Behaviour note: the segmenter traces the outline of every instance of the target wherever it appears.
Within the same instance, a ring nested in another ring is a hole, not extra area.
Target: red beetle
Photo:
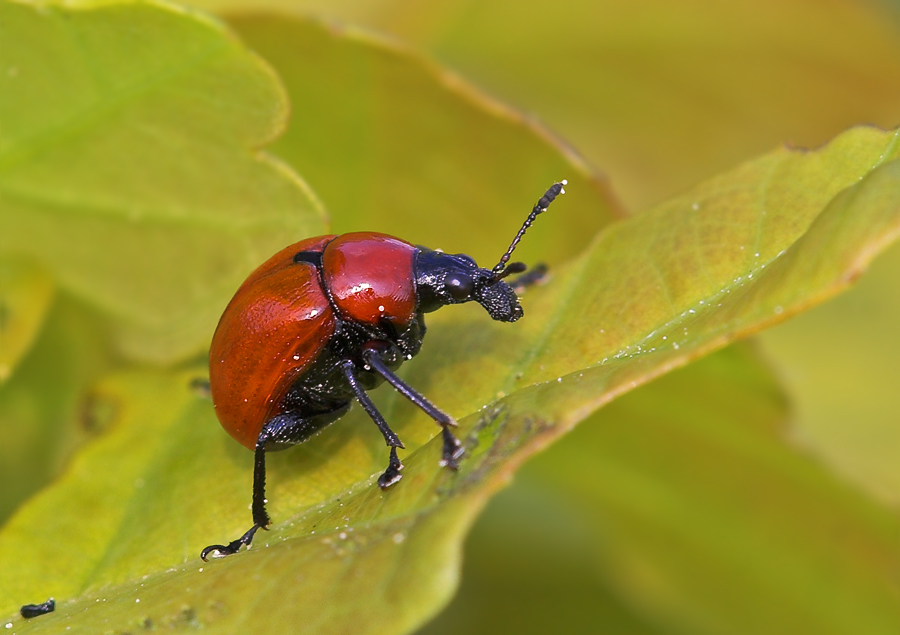
[[[537,268],[508,285],[502,278],[526,270],[524,263],[507,264],[515,247],[535,219],[563,190],[566,181],[554,184],[537,203],[498,264],[491,270],[479,268],[473,259],[463,254],[453,255],[416,246],[389,235],[367,232],[312,237],[283,249],[251,273],[230,302],[220,320],[210,349],[210,387],[217,416],[226,432],[255,453],[252,505],[253,526],[241,537],[227,545],[210,545],[200,553],[204,561],[211,552],[227,556],[250,544],[256,531],[271,524],[265,506],[265,453],[305,441],[347,412],[355,397],[380,429],[390,450],[388,467],[377,481],[383,490],[400,480],[402,466],[395,449],[405,447],[366,394],[385,380],[431,417],[442,427],[443,447],[441,464],[455,470],[464,448],[449,429],[457,423],[398,377],[393,371],[419,352],[425,332],[424,315],[445,305],[477,301],[495,321],[514,322],[524,315],[515,292],[539,278],[543,271]]]

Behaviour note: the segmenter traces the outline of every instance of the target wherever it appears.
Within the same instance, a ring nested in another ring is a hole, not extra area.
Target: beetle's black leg
[[[221,556],[231,555],[238,552],[242,545],[249,546],[258,529],[267,527],[271,522],[265,508],[265,481],[266,477],[265,460],[265,451],[264,447],[266,440],[262,433],[256,444],[255,455],[252,504],[252,514],[254,525],[242,536],[227,545],[210,545],[201,551],[201,559],[206,561],[210,553],[217,552]]]
[[[391,447],[390,451],[388,467],[383,474],[379,477],[378,482],[379,487],[384,490],[399,481],[403,477],[400,473],[404,466],[400,461],[397,455],[396,447]]]
[[[441,465],[454,470],[458,469],[458,460],[464,452],[464,448],[460,442],[450,431],[450,427],[458,425],[455,420],[432,404],[423,396],[397,376],[385,363],[374,348],[366,348],[363,353],[364,361],[388,381],[396,390],[425,412],[442,427],[443,447]]]
[[[386,443],[390,448],[389,463],[388,467],[378,480],[379,488],[386,489],[403,478],[400,472],[404,467],[397,456],[396,449],[405,447],[396,434],[392,431],[383,417],[360,384],[356,376],[353,363],[347,359],[342,365],[342,369],[349,384],[359,402],[382,433]]]

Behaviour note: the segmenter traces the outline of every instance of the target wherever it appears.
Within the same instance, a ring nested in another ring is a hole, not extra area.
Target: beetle
[[[224,557],[251,543],[256,532],[271,522],[265,507],[265,452],[283,449],[307,440],[347,412],[355,398],[381,431],[389,450],[388,466],[377,482],[383,490],[400,481],[402,466],[396,451],[404,446],[366,393],[386,381],[439,424],[444,443],[440,465],[456,470],[464,449],[451,430],[457,423],[396,375],[394,370],[419,352],[425,332],[424,315],[443,306],[477,301],[495,321],[515,322],[524,315],[516,292],[540,278],[544,270],[536,268],[508,284],[503,278],[526,271],[525,264],[508,260],[533,221],[563,192],[564,180],[551,186],[534,207],[499,262],[491,270],[480,268],[470,256],[428,249],[382,233],[362,232],[308,238],[281,250],[251,273],[227,306],[217,326],[210,349],[210,390],[217,418],[231,437],[255,452],[251,508],[253,525],[244,535],[226,545],[209,545],[200,554],[204,561],[212,552]]]

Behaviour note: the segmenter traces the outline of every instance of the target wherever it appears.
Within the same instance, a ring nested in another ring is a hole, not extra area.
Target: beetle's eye
[[[455,273],[445,278],[445,289],[454,300],[462,302],[470,298],[474,288],[474,283],[472,278],[466,274]]]

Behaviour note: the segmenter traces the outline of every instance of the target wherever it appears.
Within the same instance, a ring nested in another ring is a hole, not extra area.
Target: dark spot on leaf
[[[90,392],[85,395],[81,405],[79,420],[83,429],[90,434],[98,434],[110,428],[120,413],[120,407],[117,401],[108,396],[95,392]]]
[[[189,383],[190,390],[197,396],[207,400],[211,399],[211,393],[209,379],[205,377],[194,377]]]

